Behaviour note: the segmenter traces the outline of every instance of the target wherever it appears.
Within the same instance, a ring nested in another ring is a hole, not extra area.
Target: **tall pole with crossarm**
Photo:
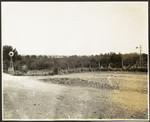
[[[140,53],[140,62],[139,63],[141,67],[142,61],[142,45],[139,45]],[[138,47],[135,48],[138,49]]]
[[[142,63],[142,46],[140,44],[139,48],[140,46],[140,66]]]

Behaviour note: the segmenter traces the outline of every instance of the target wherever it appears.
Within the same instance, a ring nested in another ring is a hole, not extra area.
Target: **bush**
[[[23,73],[27,73],[28,71],[28,67],[25,65],[22,66],[22,71]]]
[[[59,72],[58,66],[57,68],[56,66],[53,70],[53,74],[58,74]]]

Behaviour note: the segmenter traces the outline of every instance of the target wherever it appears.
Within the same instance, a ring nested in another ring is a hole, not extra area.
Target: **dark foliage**
[[[14,68],[19,71],[26,72],[29,70],[41,70],[45,69],[52,70],[54,74],[58,74],[60,70],[66,70],[70,71],[74,70],[79,69],[82,71],[84,71],[83,69],[90,70],[88,71],[99,70],[113,70],[110,68],[122,68],[122,66],[127,67],[132,66],[136,64],[139,64],[140,59],[140,55],[136,53],[124,54],[120,54],[111,53],[95,55],[87,56],[77,56],[77,55],[57,57],[52,56],[48,56],[44,55],[45,56],[39,55],[40,56],[32,55],[27,55],[23,56],[19,55],[16,49],[14,49],[10,46],[3,46],[3,67],[4,71],[7,71],[9,66],[10,61],[9,52],[12,51],[14,52],[13,60],[14,62]],[[141,56],[142,62],[142,66],[146,68],[144,69],[140,69],[138,70],[145,71],[147,68],[147,54],[142,54]]]

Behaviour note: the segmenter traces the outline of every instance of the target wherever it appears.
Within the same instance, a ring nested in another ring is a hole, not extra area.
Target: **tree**
[[[76,65],[78,56],[76,55],[72,55],[74,56],[70,56],[69,59],[70,67],[74,69],[76,68]]]
[[[110,62],[110,58],[109,54],[106,54],[105,52],[105,54],[101,56],[101,60],[100,65],[106,68],[108,68]]]
[[[36,59],[37,58],[36,55],[31,55],[31,59]]]
[[[87,56],[84,56],[80,57],[80,61],[79,59],[80,63],[82,70],[84,69],[87,58]]]
[[[131,54],[126,54],[122,55],[123,59],[123,65],[126,66],[131,66],[137,63],[138,62],[139,62],[140,55],[136,53],[129,53]]]
[[[122,58],[121,54],[117,54],[113,53],[110,55],[110,61],[113,65],[113,67],[118,67],[116,68],[122,67]]]
[[[17,48],[13,49],[14,54],[13,58],[13,62],[15,62],[18,56],[18,53],[16,49]]]
[[[95,68],[97,67],[97,62],[99,61],[97,61],[95,56],[91,55],[93,56],[91,56],[89,62],[90,60],[90,64],[89,68],[92,68],[90,67]]]
[[[3,45],[3,61],[10,60],[9,52],[12,51],[13,51],[13,50],[12,46],[5,45],[4,47]]]

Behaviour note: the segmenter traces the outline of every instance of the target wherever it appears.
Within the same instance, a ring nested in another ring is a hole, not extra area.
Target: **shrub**
[[[58,66],[57,68],[56,66],[53,70],[53,74],[58,74],[59,72]]]

